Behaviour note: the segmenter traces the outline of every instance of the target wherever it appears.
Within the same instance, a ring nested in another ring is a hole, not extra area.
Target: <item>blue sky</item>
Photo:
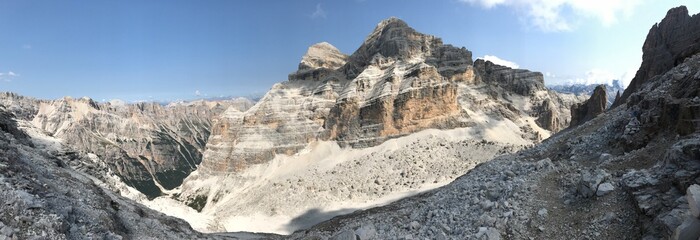
[[[614,78],[629,79],[641,62],[641,47],[649,29],[654,23],[661,20],[669,8],[685,4],[692,15],[700,11],[700,1],[638,0],[450,0],[439,1],[415,0],[392,1],[366,0],[332,1],[328,0],[270,1],[110,1],[104,0],[66,1],[0,0],[0,91],[13,91],[23,95],[52,99],[64,96],[89,96],[97,100],[123,99],[128,101],[192,99],[201,97],[261,95],[275,83],[285,81],[288,74],[294,71],[308,46],[321,41],[329,42],[350,55],[381,20],[393,16],[401,18],[418,31],[440,37],[447,43],[468,48],[477,57],[504,59],[524,68],[545,73],[547,84],[569,82],[604,82]]]

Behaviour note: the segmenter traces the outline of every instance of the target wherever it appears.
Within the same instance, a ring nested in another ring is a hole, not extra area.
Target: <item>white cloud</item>
[[[310,17],[313,19],[320,18],[326,18],[326,12],[322,7],[320,3],[318,3],[315,10],[311,15]]]
[[[0,72],[0,81],[9,82],[10,82],[14,79],[20,76],[20,75],[12,71],[9,71],[5,73],[4,72]]]
[[[202,93],[198,90],[195,90],[195,94],[196,96],[200,96],[201,94]]]
[[[592,69],[586,72],[582,75],[577,77],[563,78],[559,78],[559,80],[562,80],[561,83],[572,84],[583,84],[587,85],[592,84],[605,84],[612,85],[613,80],[620,80],[623,87],[628,86],[630,82],[636,73],[636,69],[631,68],[623,72],[614,72],[606,70],[600,69]],[[555,75],[550,78],[555,81],[558,79]]]
[[[486,55],[480,58],[481,59],[486,60],[498,65],[505,66],[510,68],[517,69],[519,68],[519,65],[517,63],[499,58],[499,57],[491,55]]]
[[[632,14],[634,10],[643,0],[459,0],[467,3],[481,6],[488,9],[500,6],[514,8],[519,15],[527,24],[546,32],[565,31],[571,30],[575,27],[574,23],[577,18],[594,18],[598,20],[605,26],[609,26],[617,22],[618,18],[622,17],[626,17]]]

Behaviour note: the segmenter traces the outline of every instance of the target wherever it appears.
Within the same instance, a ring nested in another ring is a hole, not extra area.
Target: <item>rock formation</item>
[[[88,98],[73,99],[69,97],[52,101],[37,100],[6,93],[2,97],[2,102],[11,106],[23,106],[15,110],[22,119],[29,121],[52,136],[61,139],[75,150],[95,154],[103,161],[127,184],[137,189],[150,197],[156,197],[164,190],[172,189],[180,185],[185,177],[197,168],[202,159],[202,154],[210,134],[211,120],[227,108],[245,110],[253,103],[243,100],[212,102],[201,101],[174,103],[167,106],[155,103],[120,104],[98,103]]]
[[[499,86],[514,93],[521,95],[534,95],[537,91],[541,91],[546,89],[544,85],[544,79],[542,73],[529,71],[522,69],[513,69],[503,66],[497,65],[491,62],[480,59],[475,62],[474,67],[477,73],[476,82],[483,82],[489,85]]]
[[[355,52],[348,57],[326,42],[312,45],[303,57],[298,70],[289,75],[289,81],[277,84],[252,108],[245,112],[227,110],[215,124],[206,152],[202,171],[223,173],[240,171],[248,166],[269,161],[277,154],[293,154],[306,147],[309,142],[320,140],[337,141],[341,146],[362,147],[374,146],[392,138],[431,128],[449,129],[487,124],[486,118],[505,119],[516,123],[530,142],[550,133],[540,133],[538,129],[557,131],[568,124],[568,107],[578,100],[574,97],[561,95],[545,90],[541,73],[504,67],[480,60],[474,64],[470,50],[443,44],[440,38],[417,32],[400,19],[390,18],[379,23]],[[528,124],[526,118],[533,118],[533,125]]]
[[[700,51],[700,15],[696,14],[691,17],[688,12],[686,6],[681,6],[669,10],[665,18],[660,22],[652,27],[649,32],[642,48],[643,52],[642,63],[635,76],[621,97],[620,101],[614,104],[619,105],[623,103],[635,92],[650,79],[655,76],[666,72],[681,63],[687,58],[694,55]]]
[[[607,91],[605,85],[600,85],[595,88],[593,93],[589,99],[582,103],[578,103],[571,106],[571,126],[577,126],[583,124],[583,123],[592,119],[601,114],[605,111],[607,104]]]

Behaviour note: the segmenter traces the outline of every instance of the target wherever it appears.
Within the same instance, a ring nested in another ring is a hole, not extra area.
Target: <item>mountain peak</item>
[[[374,32],[381,31],[385,29],[385,28],[398,27],[409,27],[407,23],[400,19],[392,16],[379,22],[375,28]]]
[[[345,64],[346,55],[342,53],[335,47],[331,44],[327,42],[321,42],[313,45],[309,47],[306,53],[302,58],[301,62],[299,65],[299,70],[306,69],[314,69],[319,68],[336,69],[340,67]]]
[[[380,22],[370,34],[366,38],[362,45],[349,57],[348,64],[345,68],[345,73],[351,78],[358,75],[373,59],[384,58],[398,60],[406,60],[418,57],[431,55],[432,50],[442,45],[442,41],[436,37],[418,32],[402,20],[395,17],[391,17]]]
[[[689,14],[687,7],[683,5],[677,7],[669,9],[665,18],[667,18],[670,16],[688,16]]]

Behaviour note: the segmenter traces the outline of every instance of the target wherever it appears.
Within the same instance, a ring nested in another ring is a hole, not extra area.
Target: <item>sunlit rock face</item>
[[[475,63],[469,50],[442,43],[440,38],[418,32],[399,19],[390,18],[379,23],[355,52],[347,56],[327,42],[312,45],[302,59],[298,69],[289,75],[289,81],[276,84],[255,106],[246,111],[229,109],[213,122],[212,133],[204,153],[202,171],[206,173],[222,173],[237,172],[251,165],[267,162],[277,154],[295,154],[313,141],[324,140],[336,141],[339,145],[359,148],[378,145],[386,140],[430,128],[447,129],[474,126],[488,122],[487,118],[506,119],[521,127],[518,134],[531,141],[537,141],[569,124],[569,105],[582,100],[578,97],[550,92],[544,87],[542,74],[521,69],[512,69],[481,60]]]

